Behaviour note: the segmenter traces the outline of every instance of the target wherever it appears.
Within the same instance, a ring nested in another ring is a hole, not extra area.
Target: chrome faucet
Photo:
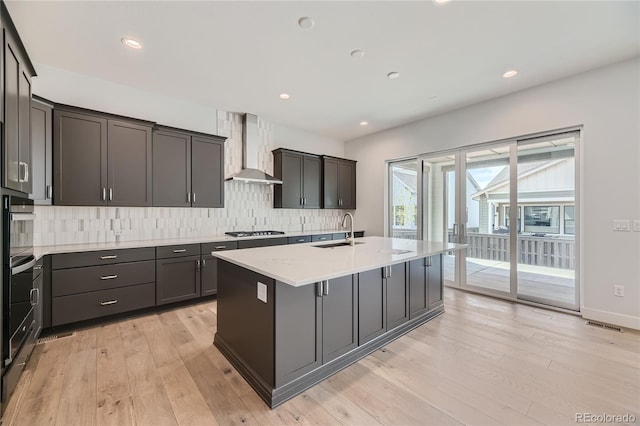
[[[348,216],[350,219],[351,228],[348,238],[347,236],[347,240],[352,246],[355,245],[354,228],[354,219],[353,215],[349,212],[348,212],[344,215],[343,219],[342,224],[343,229],[346,225],[346,221]]]

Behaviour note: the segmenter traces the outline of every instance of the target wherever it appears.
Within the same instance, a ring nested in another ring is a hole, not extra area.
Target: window
[[[506,205],[505,209],[504,224],[508,231],[510,224],[510,207]],[[517,208],[517,224],[516,231],[520,233],[521,215],[521,208],[519,205]]]
[[[575,206],[565,206],[564,211],[564,233],[567,234],[575,235]]]
[[[539,233],[545,233],[560,234],[560,206],[524,206],[524,232]]]

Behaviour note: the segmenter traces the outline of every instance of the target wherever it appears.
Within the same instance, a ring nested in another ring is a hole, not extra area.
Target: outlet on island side
[[[614,285],[614,290],[613,292],[614,296],[620,297],[624,297],[624,286],[620,285]]]
[[[266,284],[259,282],[257,282],[257,298],[261,301],[265,303],[267,303],[267,288]]]

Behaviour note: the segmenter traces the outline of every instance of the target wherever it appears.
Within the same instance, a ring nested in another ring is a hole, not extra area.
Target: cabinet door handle
[[[201,265],[200,267],[201,263],[200,265],[200,260],[196,260],[196,271],[200,271]]]
[[[227,248],[226,247],[226,245],[221,245],[223,246],[215,246],[214,248],[219,250]]]
[[[207,260],[203,259],[201,261],[201,269],[205,270],[204,269],[206,268],[206,261]]]
[[[191,203],[191,192],[187,192],[187,203]]]
[[[302,197],[300,197],[300,205],[304,205],[304,198]]]
[[[119,276],[116,274],[112,275],[102,276],[99,278],[102,280],[106,280],[115,279]]]
[[[112,201],[113,199],[113,189],[111,188],[109,188],[109,201]]]
[[[100,303],[101,306],[106,306],[115,304],[119,301],[117,299],[113,299],[115,300],[112,300],[101,302]]]
[[[302,239],[298,239],[297,242],[305,242],[305,240],[303,237]]]
[[[37,288],[32,288],[30,291],[29,298],[31,306],[35,306],[37,303],[37,298],[36,294],[37,292]]]
[[[329,293],[329,280],[325,280],[324,283],[323,289],[323,293],[324,295],[328,295]]]
[[[100,259],[103,260],[111,259],[115,259],[119,256],[115,255],[103,255],[105,256],[100,256]]]
[[[323,293],[323,289],[324,283],[322,280],[321,282],[317,282],[316,285],[317,293],[317,297],[322,297]]]
[[[102,188],[101,199],[102,201],[106,201],[106,188]]]
[[[19,172],[18,181],[22,183],[30,181],[29,180],[29,173],[28,164],[25,162],[20,161],[22,162],[19,162],[19,168],[20,166]],[[24,170],[24,173],[21,173],[20,170]],[[24,177],[19,177],[22,175]]]
[[[183,253],[187,251],[186,249],[175,249],[174,248],[173,253]]]
[[[51,199],[52,197],[52,186],[50,185],[46,185],[46,197],[47,199]]]
[[[426,257],[425,260],[425,262],[424,266],[427,267],[427,268],[432,266],[431,262],[431,258],[430,257]]]
[[[387,265],[388,275],[387,273],[387,278],[391,278],[392,274],[392,269],[390,265],[388,267]]]
[[[193,197],[192,195],[193,203],[196,203],[196,194],[197,193],[193,192]]]

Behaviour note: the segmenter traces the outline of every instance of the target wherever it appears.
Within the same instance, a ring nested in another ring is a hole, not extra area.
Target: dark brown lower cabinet
[[[391,330],[409,320],[409,281],[407,277],[408,264],[404,263],[389,266],[388,275],[386,281],[386,289],[387,301],[386,305],[387,313],[387,330]]]
[[[387,328],[387,320],[386,311],[387,297],[386,292],[388,267],[363,272],[358,274],[359,278],[358,295],[358,334],[359,346],[383,334]]]
[[[195,256],[191,256],[163,259],[156,260],[156,304],[161,305],[195,298],[200,296],[201,259],[199,255]]]
[[[154,306],[155,283],[150,283],[125,287],[82,293],[59,297],[53,297],[52,302],[52,326],[54,326],[116,314]]]
[[[358,275],[350,275],[300,287],[294,287],[276,281],[275,319],[276,351],[275,385],[284,384],[313,370],[356,348],[358,344]]]
[[[322,283],[299,287],[295,287],[276,281],[276,292],[278,296],[275,301],[275,331],[277,336],[275,350],[276,354],[275,373],[275,387],[285,384],[314,370],[322,365],[322,297],[318,294],[322,292]]]
[[[326,363],[358,347],[358,275],[348,275],[325,281],[322,298],[322,361]]]
[[[438,255],[419,259],[409,262],[409,283],[410,289],[409,294],[410,314],[410,318],[414,318],[430,311],[435,308],[439,307],[443,303],[442,276],[442,255]]]
[[[428,283],[428,299],[429,311],[443,305],[443,280],[442,276],[443,264],[442,266],[443,258],[442,254],[435,256],[431,256],[429,261],[428,276],[429,274]]]

